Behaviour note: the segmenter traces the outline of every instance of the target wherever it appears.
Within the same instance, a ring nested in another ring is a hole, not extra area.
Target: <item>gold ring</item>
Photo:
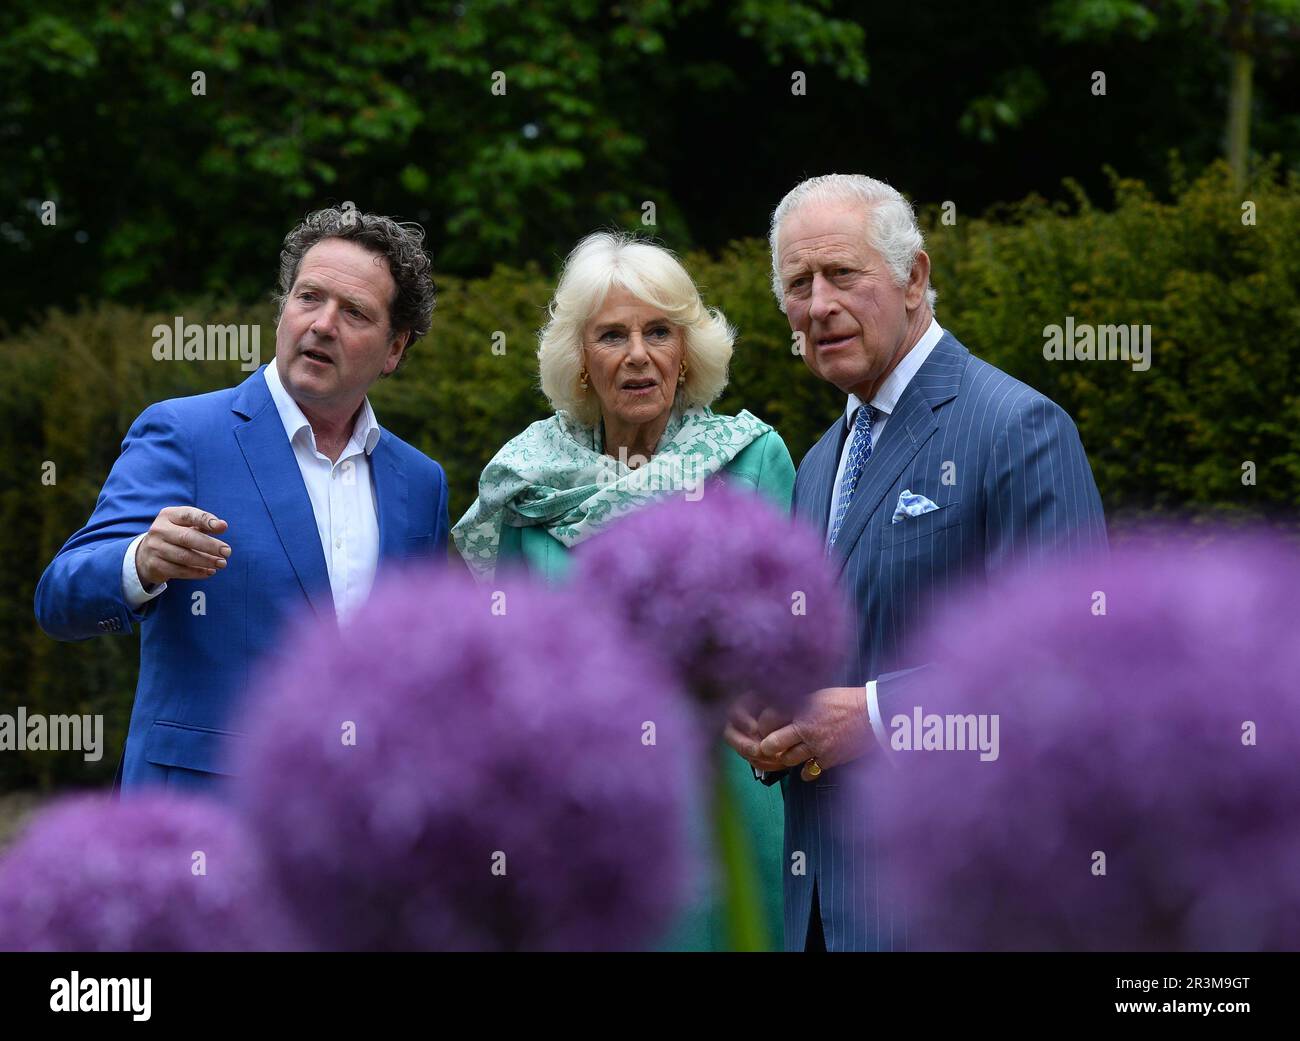
[[[804,765],[804,769],[810,778],[817,778],[822,772],[822,768],[818,763],[816,757],[811,757]]]

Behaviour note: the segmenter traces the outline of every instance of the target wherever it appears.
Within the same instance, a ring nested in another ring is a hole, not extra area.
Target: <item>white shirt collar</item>
[[[932,316],[930,325],[915,345],[902,359],[878,389],[871,403],[876,412],[891,415],[906,388],[942,338],[944,331]],[[845,411],[845,422],[851,429],[854,413],[862,403],[856,394],[849,393]]]
[[[283,384],[279,375],[276,361],[273,357],[264,370],[266,382],[288,438],[292,443],[305,427],[309,445],[316,451],[315,437],[309,421]],[[349,446],[355,445],[369,455],[381,437],[381,430],[367,396],[363,401],[362,409],[355,423]]]

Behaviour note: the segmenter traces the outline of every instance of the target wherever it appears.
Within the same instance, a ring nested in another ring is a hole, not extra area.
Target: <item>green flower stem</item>
[[[721,769],[715,769],[713,781],[713,818],[715,839],[721,874],[724,925],[729,949],[736,951],[771,951],[758,888],[756,865],[750,841],[745,832],[738,804],[727,777]]]

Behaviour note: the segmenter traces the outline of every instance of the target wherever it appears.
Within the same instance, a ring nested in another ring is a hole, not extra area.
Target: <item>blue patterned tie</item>
[[[865,464],[872,454],[872,422],[874,411],[871,405],[864,404],[858,408],[855,418],[849,455],[841,483],[838,505],[830,534],[829,545],[833,546],[849,508],[858,481]]]

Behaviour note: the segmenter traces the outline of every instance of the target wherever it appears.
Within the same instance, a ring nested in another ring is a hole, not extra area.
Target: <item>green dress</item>
[[[748,763],[721,741],[716,753],[718,765],[740,811],[745,834],[749,837],[763,906],[768,946],[775,951],[783,948],[782,904],[784,811],[781,786],[766,786],[756,780]],[[743,448],[722,470],[732,482],[767,496],[783,513],[789,511],[796,472],[789,451],[778,434],[772,429]],[[501,530],[499,559],[552,581],[563,579],[569,569],[569,549],[542,526],[506,527]],[[703,880],[703,890],[659,945],[662,950],[693,951],[729,949],[720,906],[707,880]],[[699,821],[694,838],[702,847],[713,838],[707,831],[707,821]],[[711,856],[704,863],[713,864]]]

